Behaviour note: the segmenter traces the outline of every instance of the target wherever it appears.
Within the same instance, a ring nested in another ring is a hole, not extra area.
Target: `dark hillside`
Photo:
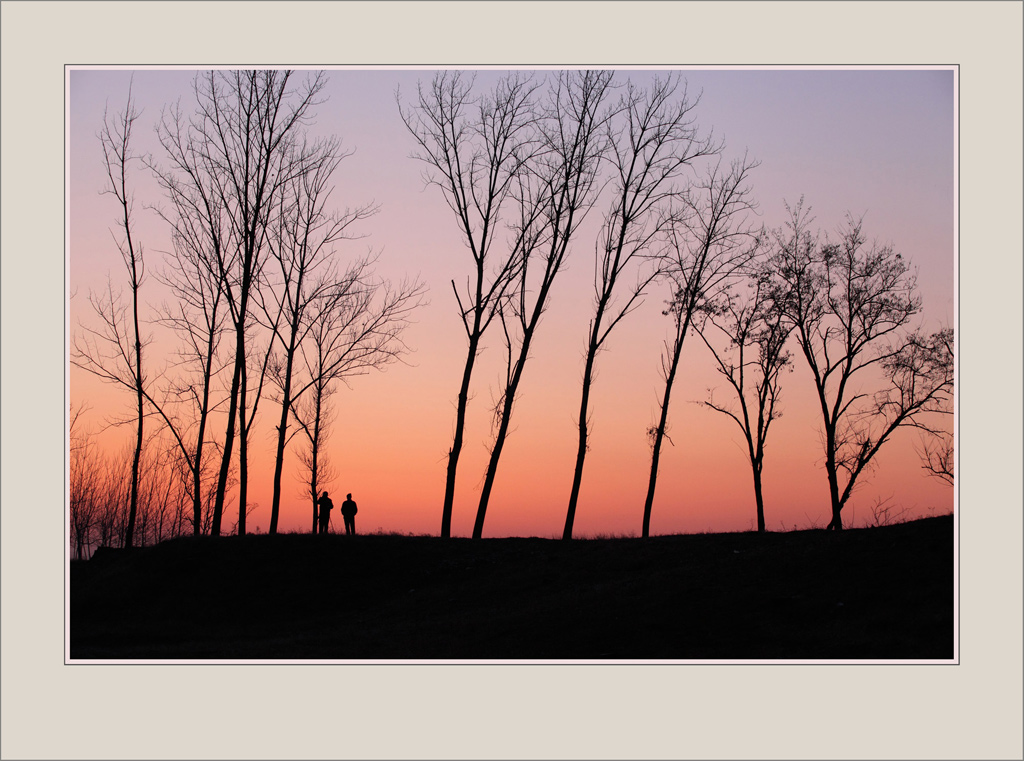
[[[542,539],[441,540],[429,537],[288,535],[182,539],[130,552],[106,552],[71,567],[71,655],[73,659],[951,659],[954,654],[954,569],[952,516],[886,527],[832,532],[746,533],[562,542]]]

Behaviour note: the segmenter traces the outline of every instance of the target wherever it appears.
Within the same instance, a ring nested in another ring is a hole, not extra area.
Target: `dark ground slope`
[[[71,567],[71,653],[72,659],[948,659],[953,657],[954,609],[953,519],[950,515],[889,527],[838,532],[746,533],[562,542],[542,539],[443,540],[428,537],[279,535],[174,540],[151,548],[103,554]]]

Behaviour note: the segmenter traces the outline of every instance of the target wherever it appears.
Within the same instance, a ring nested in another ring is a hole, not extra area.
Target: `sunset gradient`
[[[396,104],[433,76],[431,71],[400,69],[333,69],[311,134],[335,134],[355,153],[341,163],[332,200],[341,208],[375,201],[382,210],[359,227],[365,238],[339,248],[341,257],[379,250],[378,274],[394,280],[417,275],[427,286],[429,303],[418,310],[404,340],[411,350],[403,363],[352,380],[334,396],[337,419],[328,452],[340,476],[326,488],[357,499],[359,531],[437,534],[466,341],[449,281],[464,283],[470,258],[438,188],[426,186]],[[916,268],[924,309],[915,322],[930,332],[955,323],[956,82],[953,68],[894,70],[707,69],[682,71],[691,94],[702,93],[695,113],[701,127],[724,139],[726,161],[748,154],[762,163],[751,175],[762,223],[775,228],[785,220],[785,205],[805,197],[819,228],[832,234],[848,212],[861,216],[868,238],[891,244]],[[559,536],[572,480],[583,354],[593,299],[593,252],[601,202],[578,233],[535,340],[487,514],[484,536]],[[617,328],[599,359],[592,399],[592,434],[576,519],[576,535],[639,535],[650,462],[647,428],[654,422],[660,389],[659,354],[672,326],[662,312],[669,291],[657,284],[648,289],[644,304]],[[87,294],[123,284],[123,267],[111,235],[119,208],[106,194],[99,134],[105,107],[112,115],[123,109],[130,81],[140,115],[134,151],[162,160],[153,129],[162,109],[179,99],[186,114],[192,109],[191,69],[70,69],[67,76],[70,331],[93,320]],[[726,394],[705,347],[692,335],[685,347],[652,516],[652,534],[751,530],[756,525],[751,474],[741,434],[732,421],[698,404],[712,387]],[[794,356],[795,371],[782,378],[782,418],[771,427],[764,470],[765,522],[771,531],[827,525],[830,513],[814,387],[802,356]],[[918,432],[903,429],[881,452],[844,512],[846,525],[864,525],[876,501],[889,499],[913,517],[952,512],[955,490],[921,469]],[[452,523],[453,536],[470,535],[492,438],[491,417],[504,367],[498,333],[487,336],[474,373]],[[71,404],[88,404],[86,425],[110,452],[122,452],[132,437],[130,427],[107,427],[110,418],[131,413],[132,396],[70,366]],[[147,206],[162,202],[155,182],[140,164],[135,164],[136,236],[145,248],[148,272],[142,299],[153,306],[169,297],[154,276],[170,246],[167,228]],[[250,445],[250,531],[267,530],[272,499],[274,404],[265,400]],[[309,531],[310,516],[294,444],[286,454],[280,531]],[[153,376],[168,362],[175,343],[153,326],[147,360]],[[659,72],[622,69],[617,76],[641,84]],[[502,72],[481,71],[477,89],[488,87]],[[237,519],[237,501],[226,507],[225,527]],[[216,417],[212,431],[223,437],[222,416]]]

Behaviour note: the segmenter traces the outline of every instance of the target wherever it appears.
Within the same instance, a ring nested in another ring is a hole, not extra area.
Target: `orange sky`
[[[329,452],[341,475],[328,489],[336,496],[351,491],[360,506],[359,530],[438,533],[456,395],[466,353],[449,280],[464,281],[468,261],[449,211],[435,188],[425,188],[392,99],[396,83],[405,90],[430,72],[390,71],[366,73],[335,71],[316,132],[336,131],[357,153],[341,165],[336,196],[343,206],[376,199],[383,211],[362,226],[370,238],[342,251],[358,254],[367,243],[383,250],[378,270],[385,276],[420,275],[429,287],[429,300],[404,338],[414,352],[385,372],[356,378],[333,397],[339,414]],[[867,234],[891,243],[917,266],[929,330],[954,319],[953,156],[953,82],[951,72],[719,72],[687,72],[692,87],[705,89],[697,118],[727,139],[727,158],[746,150],[763,162],[752,178],[764,223],[779,225],[784,203],[805,194],[821,227],[834,231],[846,210],[864,214]],[[487,516],[485,535],[560,536],[572,479],[583,350],[591,305],[593,225],[582,228],[537,335]],[[659,393],[659,354],[669,326],[661,311],[666,292],[655,285],[640,310],[623,321],[600,356],[592,401],[593,429],[576,520],[576,535],[639,534],[651,456],[644,430],[652,423]],[[697,338],[691,336],[675,392],[652,520],[652,533],[749,530],[755,525],[750,469],[739,430],[727,418],[697,405],[711,385],[724,393]],[[104,101],[117,111],[127,91],[128,71],[73,71],[70,80],[69,149],[71,326],[89,319],[87,293],[123,276],[108,230],[118,211],[112,197],[99,195],[103,178],[98,139]],[[813,384],[800,356],[795,371],[782,380],[782,418],[773,424],[764,471],[766,520],[769,530],[827,524],[830,515]],[[903,430],[881,451],[876,466],[844,511],[846,525],[863,524],[877,498],[890,498],[916,516],[951,511],[953,488],[923,474],[914,448],[919,435]],[[489,414],[503,367],[496,334],[487,344],[475,371],[453,516],[453,536],[470,534],[487,460]],[[247,525],[265,531],[269,522],[276,410],[265,400],[260,425],[250,443],[250,499],[258,504]],[[154,150],[150,133],[162,104],[186,92],[191,73],[150,71],[135,73],[136,94],[144,111],[139,125],[140,149]],[[88,425],[97,430],[108,416],[130,410],[130,397],[70,368],[72,405],[89,404]],[[292,449],[287,454],[280,530],[308,530],[310,519]],[[166,231],[143,211],[138,230],[154,270],[167,243]],[[155,329],[150,361],[163,365],[170,345]],[[103,433],[104,444],[117,449],[132,437],[123,427]],[[150,202],[153,183],[138,172],[138,198]],[[152,278],[146,296],[154,304],[163,297]],[[238,517],[235,504],[224,525]]]

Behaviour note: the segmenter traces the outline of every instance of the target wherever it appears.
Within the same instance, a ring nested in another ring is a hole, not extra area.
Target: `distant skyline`
[[[785,219],[785,205],[804,197],[821,229],[833,234],[848,213],[863,217],[867,237],[891,244],[916,267],[924,306],[920,320],[929,331],[955,322],[954,70],[947,67],[902,69],[678,69],[701,101],[695,112],[699,125],[725,140],[724,161],[747,154],[762,163],[751,175],[762,223],[777,228]],[[337,134],[355,153],[340,165],[333,200],[341,208],[375,200],[382,210],[359,227],[368,237],[341,248],[343,255],[379,250],[379,274],[394,279],[419,275],[429,287],[429,302],[404,338],[414,352],[384,373],[356,378],[336,395],[337,423],[330,451],[340,476],[328,489],[353,494],[360,505],[361,530],[438,533],[445,467],[465,346],[449,281],[464,282],[470,260],[438,189],[424,186],[410,136],[398,116],[394,92],[407,99],[432,70],[329,68],[328,101],[318,109],[312,135]],[[571,482],[582,353],[592,300],[594,219],[579,234],[541,325],[492,499],[485,536],[559,535]],[[593,436],[576,521],[578,535],[639,534],[650,449],[645,435],[656,411],[660,349],[669,325],[661,311],[668,289],[658,284],[649,289],[643,307],[625,320],[600,358],[593,410]],[[123,109],[130,81],[140,111],[137,150],[161,159],[151,131],[163,107],[178,98],[189,113],[193,70],[71,68],[68,75],[68,154],[70,327],[88,319],[88,292],[103,287],[108,271],[118,284],[120,261],[109,234],[118,210],[110,197],[99,195],[104,180],[98,139],[105,105],[113,114]],[[697,338],[688,341],[671,416],[673,445],[664,450],[651,533],[749,530],[755,520],[750,475],[734,424],[697,404],[710,386],[723,388]],[[769,531],[828,523],[828,499],[810,378],[798,356],[795,371],[782,381],[782,415],[769,440],[765,471],[765,509]],[[915,516],[951,511],[954,490],[923,473],[914,448],[919,434],[903,430],[879,455],[877,469],[855,494],[844,515],[849,525],[863,525],[875,500],[889,498]],[[489,412],[500,381],[500,345],[490,336],[474,379],[453,519],[454,536],[471,532],[490,439]],[[251,444],[250,499],[258,503],[248,527],[267,531],[272,470],[271,413],[266,411]],[[154,272],[168,244],[166,230],[142,204],[158,201],[152,180],[137,167],[138,232]],[[125,409],[130,399],[71,368],[71,402],[89,402],[91,426]],[[308,509],[296,477],[297,449],[287,453],[281,530],[308,531]],[[617,77],[643,83],[659,70],[622,69]],[[122,430],[103,433],[104,443],[114,448],[129,435]],[[152,275],[143,296],[153,304],[163,298]],[[477,83],[481,89],[504,70],[482,70]]]

